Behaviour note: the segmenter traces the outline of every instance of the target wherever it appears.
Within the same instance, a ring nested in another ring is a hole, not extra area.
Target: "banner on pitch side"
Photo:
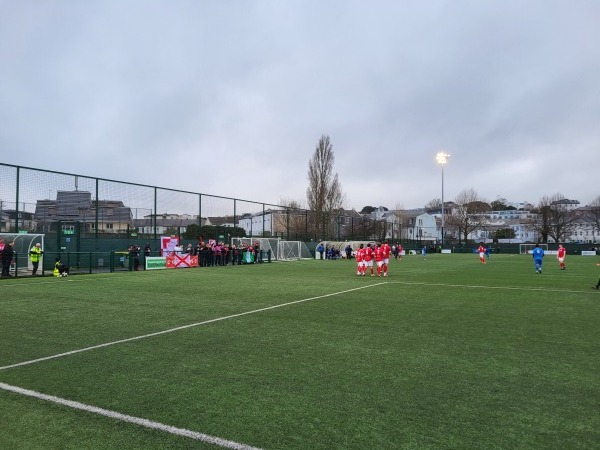
[[[166,269],[166,257],[146,257],[145,260],[145,266],[146,270],[162,269]]]
[[[174,253],[166,256],[166,268],[181,268],[198,267],[198,256],[195,255]]]
[[[247,264],[252,263],[254,262],[255,256],[253,252],[249,251],[244,251],[242,257],[243,255],[242,262]]]

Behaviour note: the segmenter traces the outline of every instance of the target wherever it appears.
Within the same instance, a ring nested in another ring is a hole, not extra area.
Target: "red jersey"
[[[364,249],[364,253],[363,260],[367,262],[372,261],[373,257],[373,251],[371,247],[367,247]]]
[[[558,249],[558,253],[557,254],[558,258],[564,258],[566,254],[566,248],[563,247]]]
[[[384,253],[383,254],[383,258],[385,259],[389,259],[389,256],[391,252],[391,248],[389,245],[389,244],[384,243],[381,247]]]
[[[356,250],[355,255],[356,262],[358,263],[363,261],[364,253],[364,249],[360,248]]]
[[[384,257],[384,251],[383,247],[380,246],[376,248],[374,252],[375,256],[375,260],[378,262],[383,261]]]
[[[481,255],[481,253],[485,253],[485,247],[483,246],[479,246],[478,251]]]

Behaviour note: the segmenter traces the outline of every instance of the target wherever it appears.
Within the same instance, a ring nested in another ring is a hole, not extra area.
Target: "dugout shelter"
[[[32,265],[29,256],[30,249],[37,243],[41,244],[42,252],[45,248],[44,243],[44,234],[16,233],[0,233],[0,239],[3,239],[5,244],[7,244],[14,240],[13,249],[15,253],[15,257],[11,265],[10,271],[11,275],[31,273]],[[42,255],[42,260],[43,262],[44,255]]]

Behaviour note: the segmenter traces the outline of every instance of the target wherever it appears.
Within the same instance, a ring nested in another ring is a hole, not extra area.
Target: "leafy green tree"
[[[490,205],[493,211],[504,211],[509,209],[507,200],[504,198],[498,198],[498,199],[491,202]]]
[[[200,235],[200,226],[197,224],[191,224],[186,227],[186,232],[182,233],[182,237],[186,239],[197,239]]]
[[[167,235],[174,236],[179,235],[179,228],[177,227],[170,227],[166,229],[164,233]]]

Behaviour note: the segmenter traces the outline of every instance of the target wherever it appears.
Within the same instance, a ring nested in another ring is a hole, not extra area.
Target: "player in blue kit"
[[[535,266],[536,273],[542,274],[542,262],[544,255],[544,250],[538,246],[540,244],[536,244],[534,249],[532,250],[532,254]]]

